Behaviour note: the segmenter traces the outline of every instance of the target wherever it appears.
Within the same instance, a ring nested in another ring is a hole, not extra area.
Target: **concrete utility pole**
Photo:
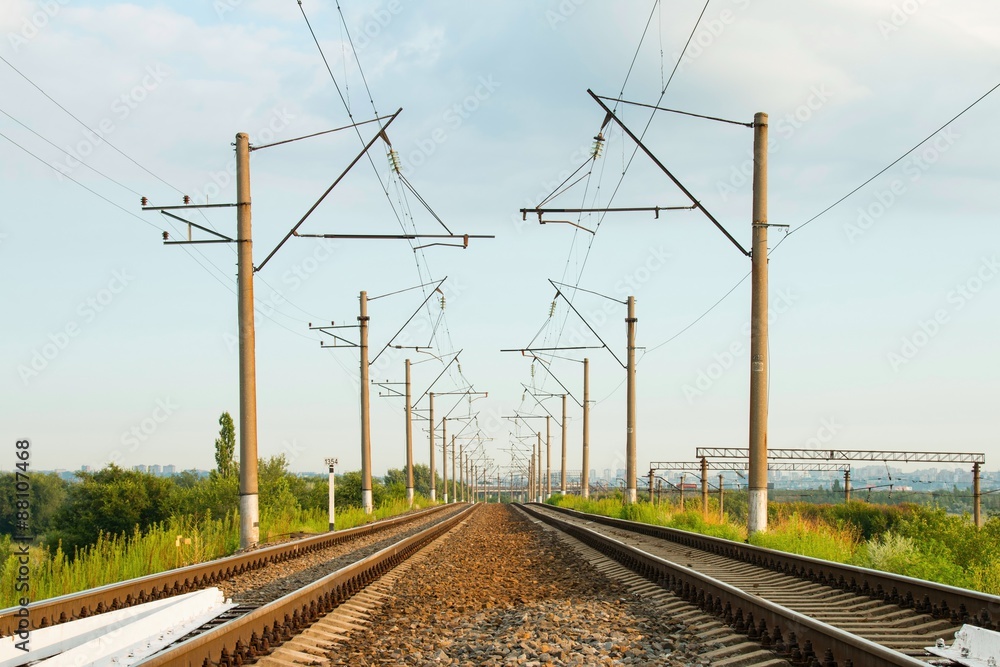
[[[447,505],[449,501],[448,488],[448,467],[447,444],[447,431],[446,427],[447,421],[447,417],[442,419],[442,471],[443,493],[443,502]]]
[[[457,502],[458,498],[458,494],[456,474],[456,439],[453,434],[451,442],[451,456],[452,488],[452,502]]]
[[[240,548],[246,549],[259,543],[258,464],[255,355],[255,336],[251,215],[251,201],[249,159],[249,136],[241,132],[236,135],[238,283],[239,371],[240,393],[240,473],[239,482]]]
[[[636,323],[635,310],[635,296],[629,296],[627,300],[627,316],[626,320],[627,336],[627,427],[626,450],[627,459],[626,484],[626,503],[637,503],[637,486],[636,429],[635,344]]]
[[[362,503],[364,512],[370,515],[373,511],[372,479],[371,468],[370,415],[370,400],[368,328],[369,318],[367,312],[367,306],[368,300],[366,291],[360,291],[360,311],[358,319],[360,330],[360,361],[361,427]]]
[[[850,469],[844,469],[844,485],[845,503],[850,503],[851,499],[851,474]]]
[[[526,502],[528,502],[530,498],[534,498],[535,495],[534,490],[535,483],[534,479],[535,471],[535,452],[532,451],[528,468],[527,491],[526,489],[527,497]]]
[[[589,410],[589,358],[584,358],[583,363],[584,370],[583,393],[583,404],[582,408],[583,412],[582,428],[583,432],[582,449],[582,464],[583,468],[581,474],[582,498],[589,498],[589,477],[590,453],[589,430],[590,425]]]
[[[537,478],[536,489],[536,502],[542,502],[542,498],[543,488],[541,475],[542,445],[542,438],[540,430],[537,434],[537,451],[538,453],[537,458],[538,464],[536,467]]]
[[[560,493],[565,496],[567,492],[567,428],[568,424],[567,415],[567,394],[563,394],[562,399],[561,443],[561,470]]]
[[[545,499],[551,498],[551,417],[546,415],[546,460],[545,471],[546,475],[545,484]]]
[[[405,405],[406,427],[406,468],[407,486],[406,493],[408,506],[412,509],[414,502],[413,446],[412,417],[411,392],[411,360],[405,359]]]
[[[679,490],[679,507],[681,512],[685,511],[684,494],[684,484],[685,474],[682,473],[680,477]]]
[[[328,483],[329,487],[328,498],[329,529],[331,532],[335,530],[335,467],[338,463],[338,458],[328,458],[324,460],[328,467]]]
[[[648,483],[650,494],[650,504],[655,505],[653,492],[654,486],[654,481],[655,471],[651,469],[648,474]]]
[[[724,519],[724,511],[723,506],[724,498],[723,475],[719,473],[718,477],[719,491],[719,519],[721,523]]]
[[[768,115],[759,111],[754,118],[754,150],[752,220],[752,269],[751,344],[749,438],[749,473],[748,477],[749,495],[748,534],[767,530],[767,494],[768,358],[768,312],[767,172]]]
[[[429,392],[429,410],[430,436],[430,457],[429,461],[430,475],[430,500],[436,503],[436,489],[435,448],[435,433],[434,410],[434,392]]]
[[[466,463],[464,449],[464,444],[459,444],[459,469],[460,473],[459,482],[460,502],[464,502],[467,500],[466,487],[466,480],[471,478],[467,477],[466,468]]]
[[[709,498],[708,477],[708,466],[707,459],[703,457],[701,460],[701,481],[702,507],[703,517],[708,518],[708,502]]]
[[[981,513],[981,498],[980,475],[980,463],[973,463],[973,477],[974,517],[974,523],[977,529],[981,529],[983,525]]]

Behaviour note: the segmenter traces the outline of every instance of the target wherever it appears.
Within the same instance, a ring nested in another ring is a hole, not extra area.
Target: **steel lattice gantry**
[[[972,463],[973,483],[973,514],[976,528],[982,527],[980,474],[982,466],[985,462],[985,454],[968,452],[922,452],[883,450],[800,449],[768,449],[768,459],[827,461],[919,462],[928,463]],[[696,456],[703,459],[710,458],[747,460],[750,451],[746,448],[701,447],[696,449]],[[849,469],[845,473],[845,493],[848,500],[850,496]]]
[[[708,471],[749,471],[749,460],[721,461],[711,461],[703,456],[700,461],[682,462],[650,462],[649,485],[652,501],[653,487],[653,479],[656,471],[662,470],[701,473],[702,511],[707,518],[708,510]],[[842,472],[845,478],[845,501],[850,501],[850,464],[845,462],[815,462],[769,461],[767,467],[769,471],[802,471],[825,472]],[[720,480],[719,492],[721,505],[722,488]]]
[[[985,455],[981,453],[943,452],[913,452],[901,451],[792,449],[768,449],[768,459],[802,460],[904,462],[968,463],[979,464],[985,463]],[[696,449],[696,458],[705,458],[747,459],[749,452],[748,448],[725,448],[701,447]]]

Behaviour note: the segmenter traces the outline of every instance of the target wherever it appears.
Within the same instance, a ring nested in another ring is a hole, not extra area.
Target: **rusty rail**
[[[147,659],[139,664],[146,667],[177,666],[203,667],[218,665],[232,666],[246,663],[266,653],[345,601],[429,543],[469,517],[480,506],[470,505],[448,519],[331,574],[305,587],[261,607],[242,617],[192,638]]]
[[[793,554],[676,529],[581,512],[564,508],[546,505],[546,508],[578,518],[681,544],[853,593],[892,603],[940,618],[948,619],[956,625],[966,623],[992,630],[1000,630],[1000,597],[980,592],[895,574]]]
[[[529,506],[518,505],[528,514],[576,538],[661,586],[674,591],[678,596],[716,616],[736,630],[795,664],[811,665],[815,659],[822,665],[880,667],[926,667],[926,663],[781,606],[686,567],[657,557],[584,527],[567,523]]]
[[[380,532],[388,528],[413,521],[446,509],[447,504],[349,529],[325,533],[228,557],[99,587],[39,601],[29,606],[31,627],[35,629],[192,591],[216,584],[237,575],[275,563],[282,562],[305,554],[349,541],[361,536]],[[0,636],[10,636],[17,630],[18,618],[14,615],[19,608],[0,609]]]

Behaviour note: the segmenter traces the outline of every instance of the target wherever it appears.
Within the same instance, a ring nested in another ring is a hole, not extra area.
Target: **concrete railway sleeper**
[[[548,506],[524,506],[527,513],[564,532],[703,610],[712,614],[739,633],[767,648],[794,665],[808,667],[841,667],[926,666],[926,662],[793,610],[676,562],[671,562],[606,535],[606,531],[592,529],[580,524],[597,517],[582,515],[573,519],[561,517]]]
[[[62,596],[42,600],[32,605],[30,610],[32,628],[36,629],[185,593],[220,584],[235,577],[254,572],[317,552],[428,519],[450,508],[443,505],[350,529],[317,535],[272,546],[256,549],[232,556]],[[18,626],[17,608],[0,609],[0,636],[11,636]]]
[[[139,664],[146,666],[174,665],[196,667],[232,667],[250,663],[268,654],[281,644],[290,640],[322,617],[347,601],[437,538],[450,530],[468,517],[478,506],[466,506],[445,520],[283,597],[260,607],[241,617],[185,640]]]

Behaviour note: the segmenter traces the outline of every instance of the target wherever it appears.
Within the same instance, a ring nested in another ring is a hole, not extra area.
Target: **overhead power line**
[[[72,118],[85,129],[93,134],[97,134],[85,123],[47,93],[33,81],[8,61],[0,55],[0,59],[9,67],[43,95]],[[102,137],[102,141],[115,151],[139,168],[160,182],[174,190],[179,194],[185,194],[181,190],[155,174],[118,148],[105,137]]]
[[[893,167],[954,122],[999,88],[1000,83],[998,83],[946,122],[876,173],[812,217],[789,231],[788,234],[769,252],[774,252],[788,237],[811,223],[847,199]]]

